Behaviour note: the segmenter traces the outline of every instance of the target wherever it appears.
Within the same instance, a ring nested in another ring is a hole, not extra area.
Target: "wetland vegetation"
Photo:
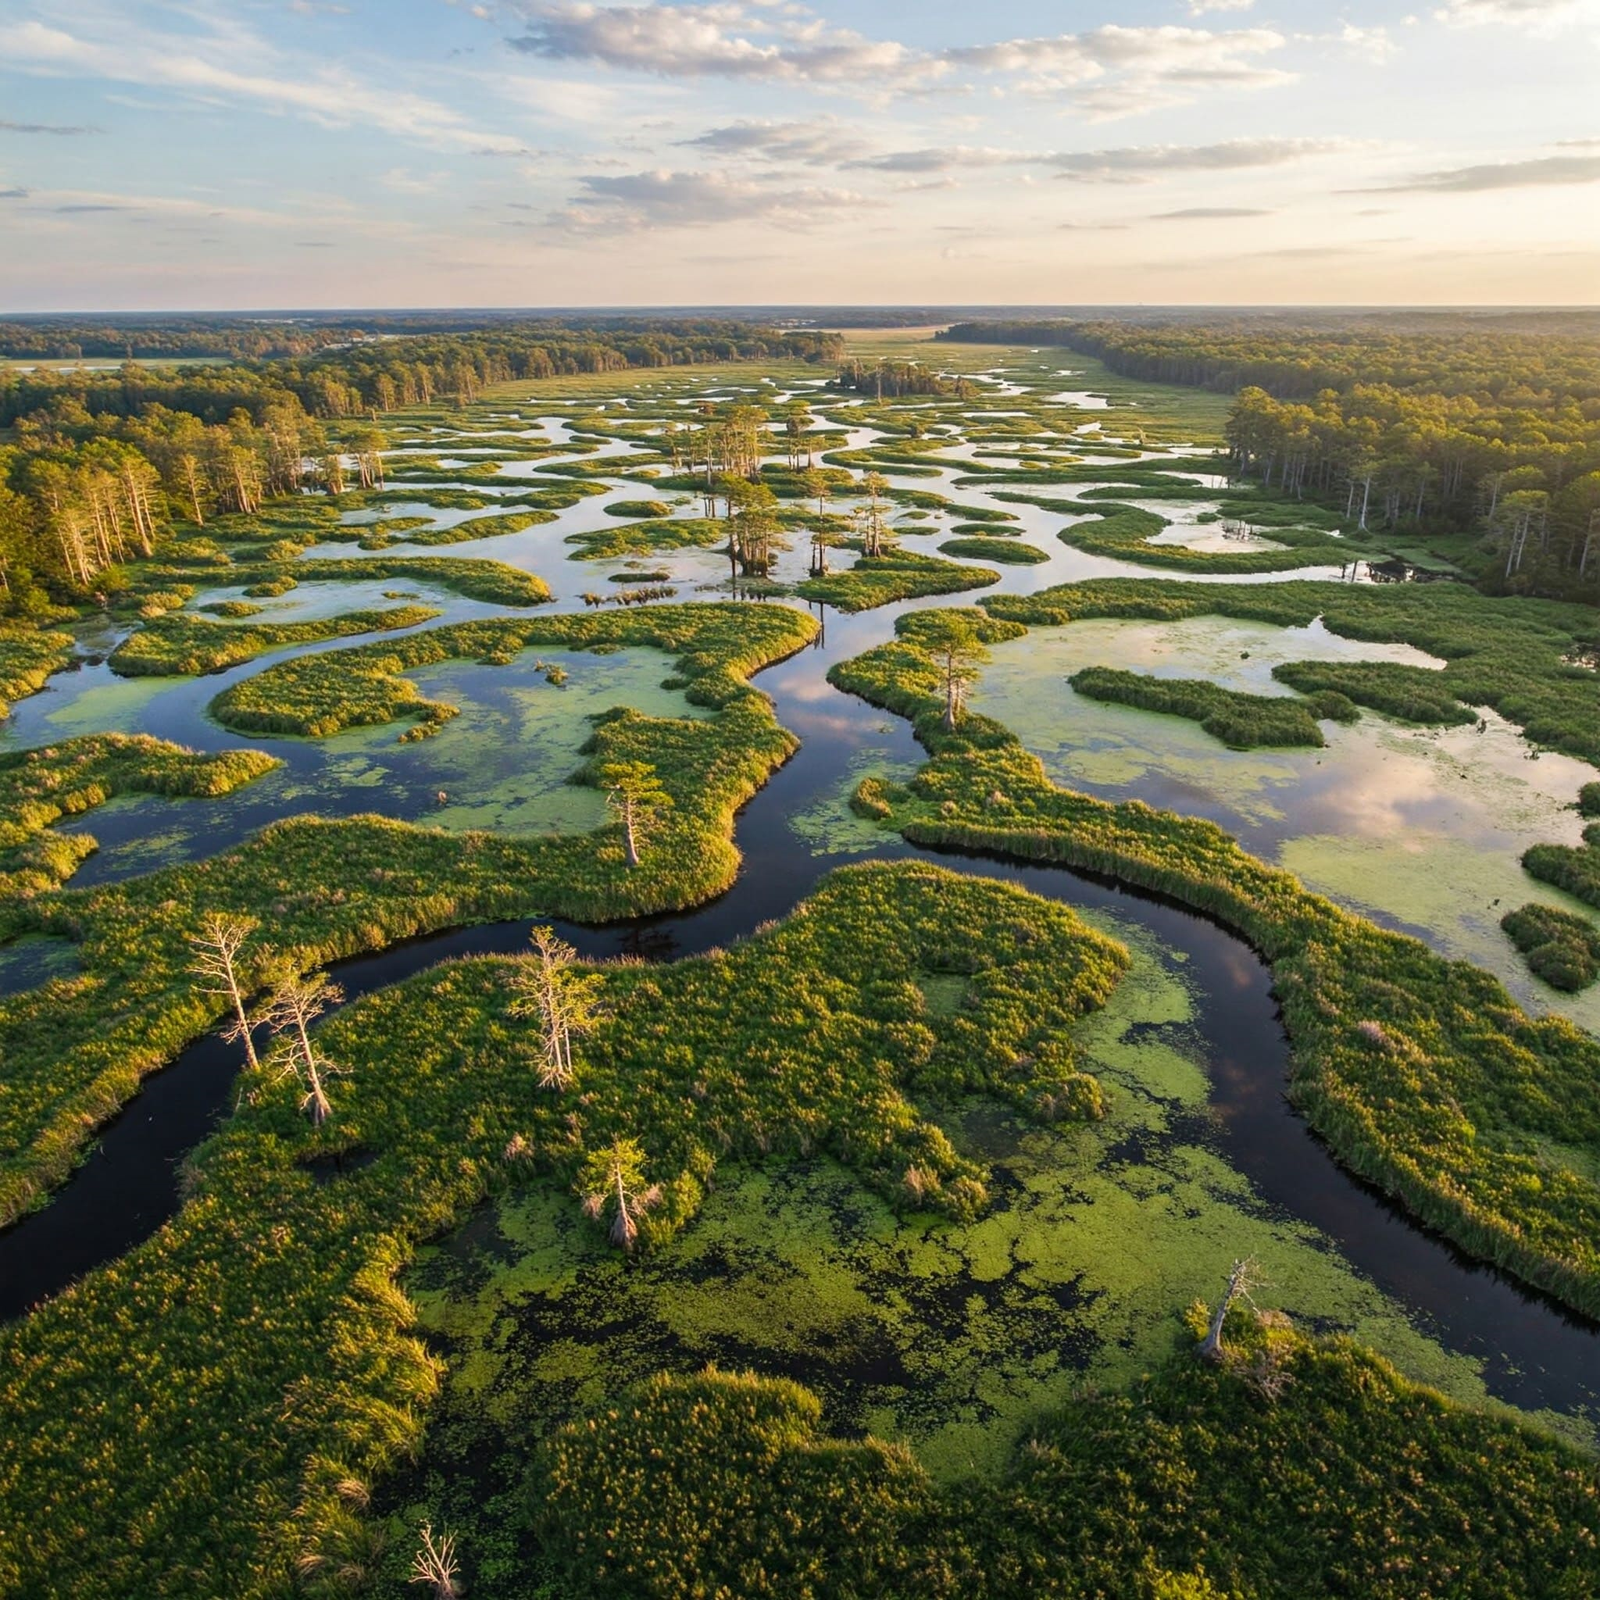
[[[1095,700],[1189,719],[1235,751],[1287,746],[1338,763],[1344,731],[1377,717],[1445,738],[1503,716],[1537,749],[1600,764],[1592,606],[1426,585],[1329,582],[1397,548],[1474,570],[1469,539],[1353,510],[1238,455],[1231,400],[1063,354],[857,337],[835,386],[836,335],[740,331],[716,368],[678,365],[717,336],[689,327],[582,340],[553,331],[414,336],[110,386],[91,374],[3,380],[7,413],[30,418],[0,462],[11,495],[70,506],[18,543],[3,491],[0,806],[5,881],[0,1214],[26,1228],[143,1080],[235,1014],[194,972],[193,934],[213,915],[247,928],[231,981],[263,1018],[214,1136],[188,1154],[171,1220],[1,1330],[0,1587],[41,1595],[217,1592],[404,1593],[421,1526],[451,1539],[483,1600],[724,1591],[775,1595],[1500,1596],[1558,1574],[1574,1599],[1594,1586],[1597,1513],[1589,1389],[1509,1394],[1492,1316],[1466,1340],[1248,1176],[1225,1136],[1211,1012],[1270,1008],[1239,945],[1204,971],[1151,932],[1165,903],[1193,907],[1262,952],[1290,1035],[1290,1094],[1339,1159],[1469,1251],[1589,1314],[1600,1313],[1595,1038],[1560,1013],[1599,960],[1590,841],[1530,849],[1527,870],[1564,890],[1504,918],[1552,1005],[1532,1016],[1490,976],[1307,889],[1207,820],[1060,788],[1014,733],[973,707],[987,659],[1095,621],[1265,624],[1385,647],[1393,658],[1281,660],[1244,681],[1096,665],[1063,674],[1056,722]],[[540,753],[585,801],[542,835],[479,783],[465,738],[488,674],[577,724]],[[377,984],[306,1029],[328,963],[400,948],[485,950],[443,930],[563,917],[544,949],[633,950],[623,962],[480,954]],[[273,796],[257,822],[97,875],[77,817],[145,819],[190,798],[231,816],[252,791]],[[1191,1353],[1235,1259],[1250,1255],[1308,1332],[1238,1306],[1216,1365]],[[992,877],[1006,860],[1068,864],[1149,894],[1091,914]],[[740,882],[734,818],[792,757],[816,749],[769,785],[747,819],[770,891]],[[982,852],[983,863],[878,862],[820,875],[848,850]],[[440,785],[430,814],[367,756],[379,743]],[[312,775],[371,795],[371,814],[307,815]],[[684,960],[651,918],[701,904],[711,930]],[[927,758],[916,766],[897,726],[851,696],[910,720]],[[924,603],[1002,583],[1006,591],[957,608]],[[627,946],[578,925],[623,920]]]

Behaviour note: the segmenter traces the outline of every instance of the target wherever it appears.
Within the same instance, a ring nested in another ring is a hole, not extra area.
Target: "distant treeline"
[[[1239,395],[1225,432],[1237,473],[1285,493],[1322,499],[1365,527],[1413,526],[1426,533],[1483,532],[1489,547],[1484,577],[1490,586],[1591,598],[1600,594],[1600,338],[1590,333],[1509,331],[1486,320],[1457,315],[1446,332],[1402,332],[1382,317],[1331,327],[1292,326],[1259,318],[1216,324],[1135,325],[1110,322],[990,323],[955,326],[944,337],[971,341],[1062,345],[1099,359],[1113,372],[1136,380],[1190,385]]]
[[[210,357],[249,359],[301,356],[360,335],[356,328],[258,319],[225,320],[183,317],[113,321],[107,318],[65,318],[0,320],[0,357],[18,360],[147,359]]]
[[[243,409],[256,422],[288,392],[314,417],[340,418],[443,398],[471,400],[487,385],[504,381],[720,361],[783,360],[830,363],[842,358],[844,344],[837,334],[803,330],[781,330],[729,322],[582,330],[554,324],[504,325],[467,332],[402,335],[337,344],[309,355],[207,368],[153,369],[128,365],[115,372],[0,372],[0,427],[66,402],[96,416],[133,417],[152,405],[188,412],[213,425]]]

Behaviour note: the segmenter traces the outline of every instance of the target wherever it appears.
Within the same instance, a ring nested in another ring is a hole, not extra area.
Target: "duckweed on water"
[[[46,832],[60,818],[80,815],[119,795],[224,796],[283,764],[277,759],[257,751],[241,750],[205,756],[150,736],[108,733],[69,739],[54,747],[0,754],[0,902],[18,901],[52,888],[69,877],[96,843],[91,837]],[[0,932],[4,931],[16,910],[0,915]]]
[[[220,672],[275,648],[325,641],[370,632],[393,631],[415,627],[442,614],[437,608],[413,605],[383,610],[350,612],[330,617],[290,623],[251,623],[232,625],[207,621],[191,614],[171,614],[154,621],[125,640],[109,657],[110,670],[123,677],[189,675]],[[247,614],[261,608],[247,607]]]
[[[1127,958],[1062,907],[1005,885],[911,864],[839,871],[787,922],[733,950],[663,968],[603,967],[604,1022],[580,1044],[576,1088],[560,1096],[537,1089],[537,1030],[511,1016],[513,961],[452,962],[358,1002],[319,1028],[320,1048],[348,1071],[331,1084],[332,1116],[314,1131],[270,1060],[246,1084],[239,1111],[191,1161],[188,1201],[175,1220],[144,1244],[0,1333],[0,1416],[13,1447],[0,1464],[0,1578],[9,1590],[72,1596],[215,1595],[219,1551],[235,1593],[278,1593],[299,1558],[313,1583],[374,1562],[377,1531],[352,1509],[374,1476],[415,1444],[438,1365],[406,1331],[414,1314],[392,1277],[422,1239],[459,1220],[489,1191],[539,1171],[569,1183],[589,1153],[620,1137],[637,1138],[666,1200],[643,1220],[648,1238],[665,1239],[695,1212],[718,1161],[770,1151],[830,1150],[898,1206],[970,1216],[987,1202],[981,1173],[905,1095],[986,1092],[1047,1117],[1095,1100],[1063,1030],[1108,996]],[[943,972],[967,977],[967,998],[953,1015],[928,1008],[918,978]],[[318,1184],[305,1164],[321,1152],[360,1147],[371,1159],[342,1180]]]
[[[1419,941],[1392,934],[1304,890],[1298,880],[1251,857],[1217,826],[1132,803],[1113,805],[1059,789],[1005,727],[971,715],[952,733],[942,729],[938,667],[916,641],[933,612],[901,618],[896,641],[831,669],[830,681],[911,718],[932,758],[907,788],[863,783],[859,802],[914,842],[985,850],[1085,867],[1170,895],[1238,929],[1270,962],[1293,1048],[1290,1094],[1343,1161],[1462,1245],[1587,1312],[1600,1311],[1600,1191],[1584,1153],[1600,1148],[1600,1113],[1591,1091],[1600,1074],[1600,1042],[1558,1018],[1531,1021],[1487,972],[1438,958]],[[991,611],[1064,620],[1064,605],[1005,599]],[[1016,636],[1020,624],[997,616],[987,624],[993,638]],[[1173,597],[1179,608],[1214,609],[1206,595]],[[1452,636],[1442,625],[1429,643],[1447,652]],[[1131,614],[1146,615],[1150,601],[1129,597]],[[1558,1145],[1581,1152],[1569,1165]]]

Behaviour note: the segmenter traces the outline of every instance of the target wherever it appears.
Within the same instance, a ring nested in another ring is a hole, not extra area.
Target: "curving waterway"
[[[1160,899],[1061,868],[940,853],[942,866],[1006,879],[1069,906],[1138,924],[1181,960],[1198,1005],[1193,1025],[1211,1081],[1215,1123],[1208,1137],[1275,1213],[1310,1225],[1444,1348],[1478,1361],[1490,1393],[1521,1408],[1600,1418],[1600,1329],[1463,1256],[1340,1168],[1284,1101],[1289,1050],[1264,963],[1240,940],[1207,919]],[[697,910],[598,928],[557,925],[585,956],[675,959],[729,944],[788,912],[842,861],[922,854],[900,840],[882,840],[865,852],[809,851],[797,842],[792,819],[811,808],[830,805],[848,787],[859,760],[912,766],[921,760],[907,724],[830,687],[828,667],[890,638],[896,618],[935,599],[849,616],[828,612],[816,644],[758,675],[783,725],[800,736],[800,750],[738,815],[735,835],[745,861],[733,889]],[[0,1317],[14,1317],[151,1236],[180,1206],[180,1164],[230,1110],[239,1061],[237,1050],[208,1035],[150,1078],[48,1205],[0,1234]],[[451,930],[337,964],[332,970],[352,1000],[447,958],[524,950],[530,923]],[[144,729],[208,749],[240,743],[203,719],[203,706],[226,682],[266,665],[255,661],[226,675],[165,687],[156,702],[142,703]],[[1043,568],[1006,574],[1005,588],[1029,589],[1114,568],[1148,577],[1146,570],[1090,560],[1061,546],[1024,506],[1025,527],[1052,556]],[[522,536],[454,548],[449,554],[482,554],[551,573],[569,522],[565,518],[519,548]],[[201,829],[194,845],[209,855],[272,818],[240,803],[221,829]],[[141,808],[103,808],[83,823],[108,847],[146,825]],[[47,698],[18,706],[25,743],[45,742]],[[323,759],[313,744],[249,741],[286,754],[306,772]],[[679,554],[679,570],[709,575],[715,558],[706,551]],[[442,621],[493,610],[454,600]],[[591,501],[574,515],[590,522],[598,508]]]
[[[1066,869],[940,853],[941,865],[1009,880],[1076,909],[1113,911],[1181,955],[1198,1003],[1195,1027],[1211,1077],[1216,1145],[1272,1209],[1315,1226],[1359,1271],[1408,1308],[1419,1327],[1445,1347],[1483,1362],[1488,1390],[1513,1405],[1581,1415],[1600,1408],[1600,1330],[1463,1256],[1342,1170],[1283,1099],[1289,1052],[1264,962],[1232,934],[1186,909]],[[775,700],[780,720],[802,738],[799,752],[739,814],[736,836],[745,864],[733,889],[696,910],[599,928],[563,925],[561,932],[591,958],[633,953],[652,959],[675,959],[723,946],[788,913],[841,858],[798,849],[789,818],[842,789],[859,752],[910,764],[919,758],[908,725],[831,688],[827,668],[889,637],[897,614],[932,600],[851,617],[829,614],[818,644],[760,674],[760,686]],[[149,1237],[180,1205],[180,1162],[230,1110],[238,1053],[210,1035],[194,1043],[151,1079],[49,1205],[0,1235],[0,1316],[14,1316]],[[451,930],[338,964],[333,970],[351,1000],[452,957],[525,949],[530,923]],[[866,859],[920,854],[899,840],[868,851]]]

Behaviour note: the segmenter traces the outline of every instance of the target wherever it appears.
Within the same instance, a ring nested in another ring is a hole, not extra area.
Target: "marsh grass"
[[[1553,987],[1570,993],[1582,990],[1600,978],[1600,929],[1583,917],[1535,902],[1505,915],[1500,924],[1524,957],[1531,972]]]
[[[1462,723],[1474,720],[1470,707],[1488,705],[1522,729],[1529,741],[1600,765],[1600,679],[1567,659],[1595,626],[1593,609],[1574,604],[1526,598],[1492,598],[1460,584],[1362,586],[1316,581],[1250,585],[1190,584],[1169,580],[1107,579],[1055,587],[1026,597],[999,596],[983,602],[992,614],[1032,625],[1064,624],[1075,618],[1105,617],[1168,620],[1214,615],[1303,628],[1318,620],[1341,637],[1371,642],[1409,644],[1445,661],[1438,671],[1381,663],[1294,663],[1275,669],[1275,677],[1302,692],[1337,691],[1353,701],[1415,721]]]
[[[0,623],[0,720],[9,715],[10,703],[40,691],[50,676],[66,667],[72,659],[73,641],[71,635],[52,629],[39,629],[24,623]]]
[[[543,1446],[529,1487],[543,1544],[578,1593],[624,1592],[644,1600],[699,1594],[826,1600],[1004,1600],[1023,1593],[1067,1600],[1335,1600],[1495,1600],[1521,1594],[1580,1600],[1600,1581],[1600,1496],[1593,1461],[1533,1431],[1453,1405],[1347,1341],[1307,1339],[1276,1316],[1230,1316],[1231,1359],[1217,1367],[1181,1348],[1125,1396],[1087,1396],[1035,1424],[1003,1482],[936,1487],[904,1450],[870,1436],[852,1441],[827,1435],[816,1395],[787,1380],[709,1370],[695,1377],[659,1376],[595,1416],[563,1428]]]
[[[969,560],[995,561],[1004,564],[1040,564],[1050,559],[1046,553],[1018,539],[998,538],[980,535],[954,537],[938,546],[941,553]]]
[[[250,660],[270,650],[300,644],[321,642],[371,632],[392,631],[415,627],[441,615],[439,609],[418,604],[390,609],[350,612],[327,618],[285,623],[214,623],[194,615],[174,614],[157,619],[122,642],[108,660],[111,671],[122,677],[175,676],[215,673]]]
[[[947,594],[986,586],[999,581],[999,572],[902,550],[891,550],[877,557],[860,556],[853,567],[803,581],[795,587],[795,593],[804,599],[824,602],[846,612],[857,612],[909,598]]]
[[[1285,747],[1322,748],[1326,743],[1317,718],[1351,722],[1359,715],[1353,703],[1340,694],[1324,693],[1313,702],[1290,696],[1262,696],[1226,689],[1207,680],[1169,678],[1103,667],[1087,667],[1068,679],[1078,693],[1093,699],[1127,705],[1196,721],[1204,730],[1232,749]]]

